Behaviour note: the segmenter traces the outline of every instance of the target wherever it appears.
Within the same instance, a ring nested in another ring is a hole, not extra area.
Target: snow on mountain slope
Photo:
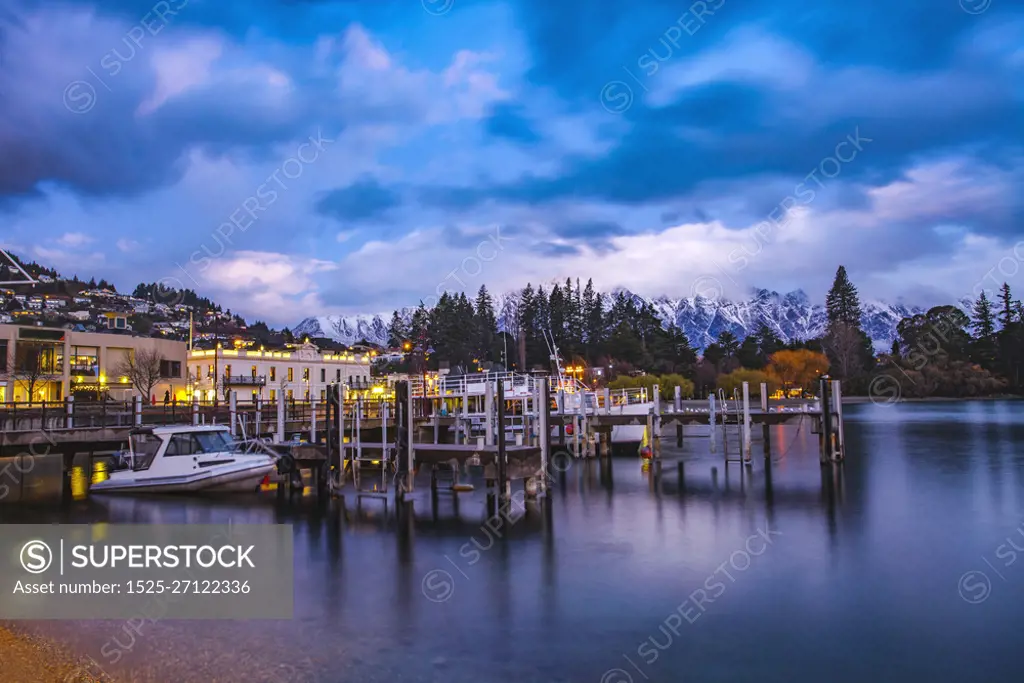
[[[741,339],[757,331],[762,324],[768,325],[784,341],[802,340],[822,336],[826,326],[826,312],[823,304],[813,303],[801,289],[784,294],[759,288],[746,300],[709,299],[700,296],[678,299],[662,296],[648,299],[626,292],[637,299],[651,304],[665,325],[674,323],[683,330],[694,347],[702,350],[716,339],[722,331],[728,330]],[[295,336],[327,337],[348,345],[364,340],[381,345],[387,344],[390,313],[343,316],[323,316],[306,318],[293,329]],[[862,305],[862,326],[879,351],[887,350],[895,337],[897,325],[901,319],[922,312],[921,308],[866,300]],[[495,296],[495,306],[500,329],[505,329],[513,294]],[[408,320],[413,309],[401,309],[400,314]],[[612,295],[605,295],[607,304]]]

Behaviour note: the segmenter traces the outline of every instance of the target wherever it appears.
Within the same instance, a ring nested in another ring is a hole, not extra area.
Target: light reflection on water
[[[536,508],[499,533],[488,529],[482,495],[430,497],[426,480],[420,481],[412,515],[399,516],[393,502],[352,497],[321,505],[313,494],[290,501],[275,495],[232,498],[94,497],[60,513],[35,513],[18,521],[99,521],[121,523],[287,523],[295,531],[295,619],[289,622],[171,622],[148,624],[113,670],[137,681],[440,681],[460,683],[703,681],[813,682],[1019,680],[1020,605],[1024,603],[1024,562],[989,570],[1004,554],[998,550],[1024,521],[1024,403],[992,402],[849,407],[848,461],[839,473],[819,467],[814,435],[772,434],[776,460],[768,473],[756,449],[751,470],[723,466],[722,453],[708,454],[706,439],[687,434],[685,491],[681,493],[674,465],[666,461],[662,474],[634,458],[613,459],[610,467],[578,462],[556,479],[549,511]],[[127,642],[118,621],[32,625],[96,658],[114,635]],[[764,553],[731,569],[752,535],[766,526],[781,533]],[[971,603],[957,582],[970,573],[990,573],[992,599]],[[705,600],[692,623],[670,615],[693,614],[694,595]],[[712,576],[726,587],[720,595],[708,588]],[[602,678],[617,668],[631,677]],[[666,459],[678,455],[666,438]]]

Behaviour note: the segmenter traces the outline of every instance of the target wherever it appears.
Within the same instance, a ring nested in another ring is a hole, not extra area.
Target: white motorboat
[[[207,491],[254,491],[266,476],[276,469],[276,459],[265,453],[248,453],[235,443],[226,426],[177,426],[142,427],[131,432],[130,449],[125,462],[111,471],[107,479],[91,484],[90,493],[122,492],[171,493]]]

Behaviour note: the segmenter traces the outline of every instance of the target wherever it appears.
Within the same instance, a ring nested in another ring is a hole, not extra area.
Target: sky
[[[499,291],[570,277],[591,278],[601,290],[623,287],[642,295],[742,297],[754,286],[785,292],[800,287],[820,301],[841,263],[864,297],[926,306],[955,301],[1006,282],[1024,292],[1024,17],[1021,0],[698,1],[516,0],[0,0],[0,245],[71,275],[105,277],[126,290],[143,281],[194,289],[248,318],[289,326],[310,315],[381,312],[434,300],[441,291]]]

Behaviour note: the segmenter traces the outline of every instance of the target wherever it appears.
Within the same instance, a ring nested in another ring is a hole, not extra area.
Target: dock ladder
[[[363,444],[361,437],[361,425],[364,415],[363,398],[359,397],[353,406],[354,416],[354,437],[351,443],[345,444],[344,449],[351,452],[350,462],[354,488],[357,496],[376,497],[387,497],[389,488],[389,475],[396,471],[395,455],[396,451],[394,444],[388,443],[387,422],[390,405],[386,400],[382,400],[379,405],[382,427],[381,444]]]

